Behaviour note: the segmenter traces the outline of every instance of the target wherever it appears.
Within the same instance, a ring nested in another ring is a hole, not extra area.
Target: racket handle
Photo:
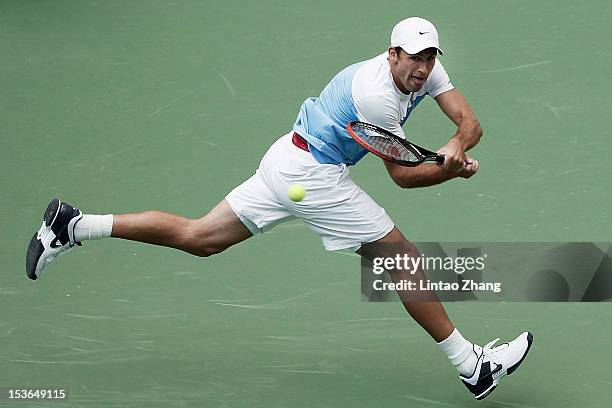
[[[445,156],[443,155],[437,154],[435,160],[437,163],[442,164],[443,164],[445,160]]]

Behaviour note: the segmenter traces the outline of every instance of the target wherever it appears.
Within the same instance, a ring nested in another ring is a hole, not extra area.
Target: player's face
[[[421,89],[434,67],[437,51],[435,48],[428,48],[416,54],[409,54],[402,50],[398,53],[394,48],[389,48],[389,60],[391,71],[394,81],[400,90],[404,93],[416,92]]]

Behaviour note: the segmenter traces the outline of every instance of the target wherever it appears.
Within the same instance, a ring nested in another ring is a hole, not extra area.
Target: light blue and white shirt
[[[354,165],[368,152],[351,138],[346,129],[347,124],[352,121],[362,121],[380,126],[405,139],[402,126],[413,110],[427,94],[434,97],[454,88],[440,61],[436,60],[432,71],[420,91],[406,95],[399,90],[393,80],[386,52],[369,60],[354,64],[339,72],[323,90],[318,98],[314,97],[306,99],[302,104],[293,129],[308,142],[311,153],[318,162],[324,164],[340,164]]]

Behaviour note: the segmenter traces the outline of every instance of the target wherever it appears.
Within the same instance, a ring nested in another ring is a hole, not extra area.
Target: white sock
[[[85,214],[75,225],[74,233],[76,242],[80,242],[84,240],[90,240],[106,238],[111,236],[113,221],[113,214],[103,215],[95,215]]]
[[[456,328],[450,336],[438,344],[447,355],[451,363],[456,367],[460,374],[466,376],[470,376],[473,372],[476,366],[478,360],[476,355],[473,351],[473,344],[465,339]]]

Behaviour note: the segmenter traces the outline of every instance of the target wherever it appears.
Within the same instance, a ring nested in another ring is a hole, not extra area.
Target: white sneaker
[[[31,239],[28,248],[26,258],[26,274],[30,279],[35,280],[40,277],[47,263],[51,262],[58,256],[67,252],[76,245],[82,245],[78,242],[75,242],[74,235],[74,228],[77,221],[81,219],[83,215],[81,211],[66,203],[62,203],[59,199],[55,198],[48,205],[43,217],[42,225],[38,231]]]
[[[523,361],[527,354],[533,341],[533,335],[529,332],[525,332],[509,343],[504,343],[496,347],[493,347],[499,338],[489,343],[482,347],[474,344],[474,351],[478,358],[477,364],[471,376],[467,377],[460,375],[461,380],[478,401],[489,395],[497,386],[502,377],[513,373]]]

